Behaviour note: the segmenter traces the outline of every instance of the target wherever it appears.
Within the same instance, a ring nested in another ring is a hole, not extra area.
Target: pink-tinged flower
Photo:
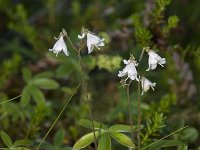
[[[58,40],[57,39],[56,37],[55,39],[58,41],[55,43],[52,49],[49,49],[49,51],[51,51],[56,54],[56,57],[60,51],[62,51],[66,54],[65,55],[69,56],[69,51],[68,53],[67,47],[64,40],[62,35],[61,35]]]
[[[161,65],[163,68],[164,66],[163,65],[167,63],[166,62],[165,58],[162,58],[152,50],[149,50],[148,53],[149,57],[148,62],[149,66],[147,70],[145,71],[154,70],[157,66],[157,64]]]
[[[141,77],[141,81],[142,91],[141,95],[145,94],[143,93],[149,90],[150,88],[151,87],[154,92],[154,88],[156,85],[155,81],[153,84],[151,81],[144,77]]]
[[[121,77],[126,76],[127,74],[127,78],[126,81],[129,77],[131,80],[135,80],[139,81],[138,76],[137,78],[138,72],[137,74],[136,66],[138,65],[136,61],[135,60],[131,58],[132,59],[126,60],[124,59],[123,61],[126,66],[125,67],[121,72],[120,70],[118,76]]]

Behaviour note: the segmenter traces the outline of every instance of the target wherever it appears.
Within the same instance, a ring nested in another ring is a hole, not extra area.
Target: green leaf
[[[111,137],[115,139],[116,141],[122,145],[126,146],[127,147],[134,148],[135,146],[135,145],[131,139],[127,136],[124,134],[117,132],[110,132]]]
[[[12,141],[8,134],[3,131],[1,131],[1,138],[6,146],[9,147],[13,146],[12,145]]]
[[[80,121],[79,119],[79,124],[84,127],[86,128],[93,129],[92,122],[89,120],[85,119],[81,119]],[[102,129],[106,130],[107,128],[108,127],[104,124],[99,122],[93,121],[95,129]]]
[[[73,66],[72,68],[70,62],[69,64],[59,65],[55,73],[56,73],[56,78],[60,78],[68,76],[73,72]]]
[[[22,73],[24,81],[28,83],[31,79],[32,78],[32,74],[30,70],[30,69],[25,67],[25,68],[22,69]]]
[[[162,141],[154,142],[156,143],[148,147],[148,150],[158,150],[163,147],[178,146],[183,145],[183,142],[175,140],[160,140]]]
[[[53,77],[53,73],[51,71],[47,71],[45,72],[39,73],[32,78],[34,79],[47,78],[52,78]]]
[[[31,90],[31,94],[36,102],[38,103],[46,101],[45,100],[45,98],[42,92],[41,91],[41,90],[34,86],[32,86]]]
[[[89,133],[85,135],[74,144],[73,149],[74,150],[78,150],[86,147],[91,144],[94,140],[94,135],[92,131],[91,133]],[[99,131],[97,131],[95,132],[96,138],[99,136]]]
[[[180,140],[188,142],[192,142],[196,140],[197,139],[199,135],[198,130],[192,127],[190,127],[185,129],[181,132],[180,136]]]
[[[188,145],[182,144],[184,145],[180,145],[178,148],[178,150],[188,150]]]
[[[29,140],[24,140],[26,139],[22,140],[18,140],[14,142],[13,147],[23,146],[27,145],[31,145],[32,142]]]
[[[21,98],[20,103],[22,106],[26,106],[29,102],[31,98],[31,88],[28,84],[27,87],[26,85],[22,91],[22,95]]]
[[[13,150],[31,150],[31,149],[23,147],[18,147]]]
[[[106,133],[102,135],[99,140],[98,146],[98,150],[111,150],[111,139],[109,133]]]
[[[63,142],[65,134],[65,130],[62,128],[58,130],[55,135],[53,139],[54,145],[59,146],[61,146]]]
[[[38,78],[40,79],[36,79],[32,81],[33,84],[41,88],[42,89],[48,90],[57,89],[59,86],[59,84],[55,81],[51,79],[45,78]]]
[[[175,28],[177,25],[179,21],[179,19],[175,14],[174,16],[170,16],[168,19],[168,24],[169,28]]]
[[[120,124],[116,124],[118,125],[114,125],[109,128],[109,131],[120,132],[132,132],[131,127],[132,126]],[[137,126],[133,126],[133,130],[136,131],[137,131]],[[141,130],[143,127],[143,125],[141,125],[140,128]]]
[[[13,143],[13,147],[23,146],[26,145],[30,145],[32,142],[30,140],[24,139],[22,140],[18,140]]]

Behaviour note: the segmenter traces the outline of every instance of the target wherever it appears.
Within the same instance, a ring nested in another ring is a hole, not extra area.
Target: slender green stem
[[[65,36],[73,49],[78,53],[80,51],[78,49],[73,43],[68,35],[68,34],[65,29],[62,29],[62,33],[64,37]]]
[[[134,140],[134,134],[133,123],[131,109],[130,95],[130,91],[129,93],[130,89],[129,86],[130,88],[130,83],[129,83],[126,88],[126,92],[128,101],[128,105],[129,115],[129,120],[131,128],[132,134],[132,140]]]
[[[144,51],[145,53],[146,48],[143,48],[143,49],[140,55],[138,63],[140,64],[141,61],[143,57]]]
[[[162,138],[146,146],[141,149],[142,150],[143,150],[159,142],[160,141],[165,139],[169,137],[178,132],[179,132],[184,129],[188,127],[189,126],[186,126],[177,130]]]
[[[81,73],[82,81],[83,94],[86,94],[86,102],[88,106],[89,112],[90,122],[91,120],[93,131],[94,139],[95,149],[97,150],[97,141],[96,137],[95,132],[94,122],[92,114],[92,108],[89,101],[88,92],[87,94],[88,90],[87,92],[87,87],[84,76],[83,71],[83,66],[80,53],[80,49],[79,48],[78,56],[80,68]]]
[[[73,43],[65,30],[66,29],[62,29],[62,32],[65,37],[66,35],[66,37],[68,41],[72,47],[77,53],[78,54],[78,58],[79,62],[81,75],[82,85],[83,93],[86,94],[86,102],[88,106],[89,110],[89,115],[91,123],[92,121],[92,126],[93,130],[94,138],[95,149],[97,150],[97,142],[96,138],[95,131],[94,123],[92,113],[92,108],[90,104],[88,95],[87,91],[88,93],[87,89],[87,85],[85,81],[84,72],[83,74],[84,68],[83,70],[83,65],[80,53],[82,48],[83,48],[82,39],[81,41],[78,49]]]
[[[137,75],[139,75],[138,88],[138,131],[137,136],[138,146],[138,150],[140,150],[140,132],[141,118],[141,107],[140,109],[141,98],[140,83],[140,74]],[[138,68],[143,57],[144,51],[145,53],[146,48],[143,48],[143,49],[140,55],[138,63]]]
[[[1,102],[0,105],[14,100],[22,96],[23,95],[19,95],[11,99]]]
[[[70,98],[66,100],[66,102],[64,106],[55,120],[47,132],[44,137],[39,144],[36,149],[36,150],[40,150],[39,149],[41,145],[44,141],[54,126],[55,125],[62,114],[70,101],[75,94],[78,89],[80,85],[80,83],[76,88],[73,93],[70,97]]]
[[[139,76],[138,89],[138,132],[137,136],[138,144],[138,150],[140,150],[140,128],[141,120],[141,116],[140,103],[141,99],[140,98],[140,78]]]

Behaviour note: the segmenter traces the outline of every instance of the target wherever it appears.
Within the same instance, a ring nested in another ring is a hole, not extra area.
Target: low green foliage
[[[166,0],[142,1],[131,0],[121,1],[108,1],[104,0],[94,1],[68,1],[46,0],[38,1],[32,0],[26,1],[0,0],[0,16],[1,20],[0,27],[0,103],[0,149],[35,149],[43,138],[40,149],[49,150],[65,150],[93,148],[95,143],[91,121],[81,118],[88,118],[90,110],[94,120],[94,124],[98,150],[111,150],[138,149],[137,137],[138,129],[134,126],[133,140],[131,136],[131,128],[128,124],[129,120],[128,106],[126,93],[119,83],[118,72],[122,66],[121,61],[129,57],[130,53],[139,58],[143,47],[149,47],[157,52],[167,60],[165,69],[159,69],[154,72],[140,72],[157,83],[155,90],[144,94],[141,98],[141,150],[179,149],[177,150],[199,149],[199,128],[200,124],[199,117],[200,80],[199,76],[200,68],[200,61],[199,33],[200,29],[199,16],[200,1],[196,0],[190,2],[189,0],[179,1]],[[67,33],[75,47],[83,46],[81,51],[82,69],[76,53],[68,40],[64,39],[70,53],[70,57],[60,54],[56,56],[48,51],[55,41],[53,37],[58,37],[61,28],[66,28]],[[105,46],[100,51],[95,47],[94,53],[87,55],[87,38],[80,40],[76,38],[83,26],[105,39]],[[138,113],[138,90],[135,83],[130,85],[131,113],[134,125],[138,123],[137,117]],[[83,81],[85,80],[86,90],[82,86],[70,102],[68,109],[64,110],[48,136],[44,138],[47,132],[59,114],[62,107],[65,103],[64,99],[73,93],[75,86]],[[146,54],[139,67],[145,70],[148,62]],[[186,125],[190,126],[176,133],[172,132]],[[85,102],[87,95],[89,103]]]
[[[0,132],[1,138],[4,143],[8,148],[3,148],[8,150],[12,149],[23,150],[21,149],[27,150],[31,150],[28,148],[24,147],[24,146],[32,144],[30,143],[32,142],[26,139],[22,140],[18,140],[14,142],[12,142],[12,141],[8,134],[2,131]]]
[[[129,137],[125,134],[124,133],[128,132],[132,132],[131,129],[132,128],[128,125],[114,125],[109,127],[102,123],[98,122],[94,122],[95,134],[97,139],[99,139],[98,150],[108,149],[108,150],[111,149],[111,138],[112,138],[122,145],[127,147],[134,148],[135,146],[135,145]],[[73,148],[76,150],[84,148],[91,144],[94,140],[94,133],[92,132],[85,135],[78,140],[75,144]],[[92,122],[88,120],[84,119],[83,119],[79,121],[80,125],[81,125],[87,128],[92,129]],[[136,131],[137,127],[135,126],[134,125],[134,130]],[[141,130],[143,127],[144,126],[141,126]]]
[[[47,142],[43,144],[42,144],[41,148],[47,149],[58,150],[72,150],[72,148],[64,146],[63,147],[63,143],[65,139],[65,134],[66,134],[64,129],[62,128],[58,130],[55,135],[53,139],[53,144]]]
[[[25,81],[27,84],[22,91],[21,101],[21,105],[24,106],[26,106],[29,102],[32,96],[36,103],[40,103],[45,101],[45,97],[41,90],[39,89],[50,90],[57,89],[59,86],[59,84],[55,81],[51,79],[47,78],[50,77],[52,77],[52,73],[51,72],[47,72],[38,74],[37,75],[32,77],[31,71],[26,68],[24,68],[23,71],[23,77]]]

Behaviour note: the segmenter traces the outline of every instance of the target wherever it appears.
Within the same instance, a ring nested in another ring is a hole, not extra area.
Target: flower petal
[[[152,70],[156,69],[157,65],[158,64],[162,66],[163,68],[164,66],[162,65],[166,63],[166,62],[165,58],[162,58],[152,50],[151,49],[148,53],[149,57],[148,62],[149,63],[149,67],[146,71]]]
[[[141,78],[142,94],[140,95],[143,95],[143,93],[148,91],[150,88],[151,87],[154,92],[154,88],[156,85],[156,83],[153,83],[149,80],[144,77]]]
[[[69,54],[68,50],[67,52],[67,47],[64,41],[63,36],[60,36],[60,37],[56,43],[54,45],[52,49],[49,49],[49,51],[51,51],[56,54],[56,57],[58,53],[63,50],[66,55],[68,56]]]

